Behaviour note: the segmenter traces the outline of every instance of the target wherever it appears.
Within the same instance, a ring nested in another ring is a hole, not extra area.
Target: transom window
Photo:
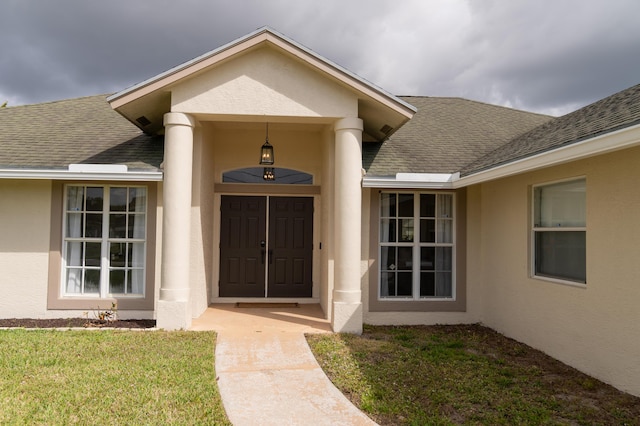
[[[146,187],[127,186],[67,185],[65,192],[64,237],[62,294],[67,296],[80,295],[107,297],[111,295],[144,296],[145,271],[147,191]]]
[[[431,299],[453,299],[455,292],[454,268],[455,263],[454,254],[454,195],[449,193],[390,193],[382,192],[380,196],[380,231],[379,235],[380,263],[380,276],[379,295],[381,299],[406,299],[410,300]]]
[[[586,284],[586,183],[585,179],[574,180],[536,186],[533,189],[533,275],[539,277]]]

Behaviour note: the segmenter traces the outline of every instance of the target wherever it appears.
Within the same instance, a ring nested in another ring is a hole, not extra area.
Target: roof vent
[[[151,124],[151,121],[144,116],[141,116],[136,119],[136,120],[139,124],[143,126],[147,126],[147,125]]]
[[[379,130],[386,135],[388,135],[393,129],[392,127],[387,124],[386,124]]]

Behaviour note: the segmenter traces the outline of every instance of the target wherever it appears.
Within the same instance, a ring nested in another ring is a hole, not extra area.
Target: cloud
[[[501,1],[495,0],[326,0],[180,0],[111,0],[107,2],[71,0],[48,2],[33,0],[8,0],[0,17],[3,41],[0,56],[0,100],[6,99],[13,105],[119,91],[267,25],[394,94],[406,95],[456,96],[547,113],[563,113],[637,83],[640,75],[640,26],[635,22],[640,13],[640,4],[635,0],[559,0],[551,3],[528,0]]]

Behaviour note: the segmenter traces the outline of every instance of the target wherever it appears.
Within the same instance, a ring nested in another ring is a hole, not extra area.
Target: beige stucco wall
[[[476,186],[469,189],[469,217],[476,222],[470,227],[469,268],[470,286],[472,281],[484,286],[481,297],[469,297],[469,303],[481,304],[482,322],[498,331],[541,350],[560,360],[623,390],[640,395],[640,287],[640,267],[638,263],[640,232],[638,213],[640,209],[640,167],[640,147],[626,150]],[[531,185],[580,176],[586,177],[587,194],[587,287],[559,284],[530,277],[530,198]]]
[[[0,180],[0,313],[3,318],[20,317],[25,318],[46,316],[49,247],[50,237],[51,181],[32,181]]]
[[[292,58],[268,46],[247,53],[230,61],[219,65],[172,88],[172,110],[186,113],[225,116],[247,115],[252,116],[274,116],[304,118],[342,117],[357,116],[357,98],[352,92],[328,79],[323,74]]]

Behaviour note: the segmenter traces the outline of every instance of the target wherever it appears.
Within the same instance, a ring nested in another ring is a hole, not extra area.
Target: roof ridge
[[[473,99],[466,98],[459,96],[438,96],[416,95],[397,95],[397,97],[402,98],[409,98],[432,99],[459,100],[462,101],[476,104],[495,108],[500,109],[504,109],[516,112],[530,114],[540,116],[540,117],[557,118],[557,117],[550,115],[526,110],[502,105],[493,104],[485,101],[481,101]]]
[[[49,105],[66,102],[83,100],[84,99],[95,98],[104,96],[106,102],[106,97],[111,95],[109,94],[99,94],[95,95],[88,95],[72,98],[59,99],[55,100],[33,103],[17,105],[13,106],[9,104],[5,108],[1,108],[0,111],[21,108],[25,107],[44,106]]]

